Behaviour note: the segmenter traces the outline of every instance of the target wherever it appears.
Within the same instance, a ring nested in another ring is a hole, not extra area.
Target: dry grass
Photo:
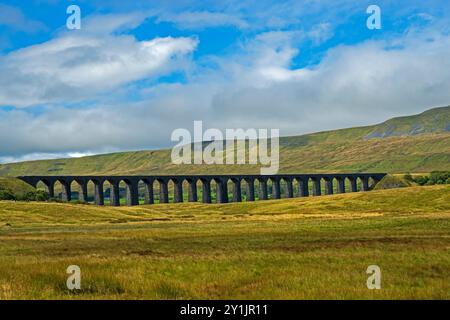
[[[244,299],[313,299],[320,298],[383,299],[387,298],[450,299],[450,186],[434,186],[387,190],[312,198],[220,205],[178,204],[112,208],[69,204],[0,202],[0,299],[79,299],[124,299],[128,298],[163,299],[195,298]],[[66,267],[72,264],[80,265],[82,272],[82,291],[74,293],[66,289]],[[378,264],[382,271],[382,290],[374,292],[366,288],[366,267],[371,264]]]

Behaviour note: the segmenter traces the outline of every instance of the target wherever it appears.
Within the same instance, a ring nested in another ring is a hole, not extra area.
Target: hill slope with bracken
[[[319,172],[331,171],[336,172],[352,171],[391,172],[428,172],[436,170],[450,170],[450,107],[433,108],[418,115],[390,119],[383,123],[375,125],[322,132],[298,136],[282,137],[280,141],[280,173]],[[239,165],[175,165],[171,163],[170,149],[163,150],[126,152],[78,158],[36,161],[0,165],[0,176],[41,175],[140,174],[184,174],[259,173],[259,166]]]

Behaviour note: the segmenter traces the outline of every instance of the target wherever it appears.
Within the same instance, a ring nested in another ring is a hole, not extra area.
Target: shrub
[[[3,200],[7,200],[28,201],[48,201],[49,197],[48,193],[42,190],[29,191],[23,194],[15,194],[11,191],[7,190],[3,190],[1,191],[0,192],[0,199]]]
[[[51,198],[50,197],[48,193],[48,192],[41,190],[37,190],[35,193],[34,201],[47,201]]]
[[[430,180],[432,184],[444,184],[449,177],[450,179],[450,173],[448,170],[447,172],[443,171],[433,171],[435,172],[431,172],[429,179]]]
[[[31,191],[24,194],[20,195],[19,195],[15,198],[19,201],[34,201],[35,199],[35,192],[33,191]]]
[[[429,177],[425,176],[419,176],[415,178],[414,181],[418,184],[422,186],[427,184],[429,180]]]
[[[16,200],[16,198],[14,194],[9,190],[0,190],[0,200]]]
[[[428,176],[419,176],[413,179],[417,184],[422,185],[427,185],[444,184],[448,184],[450,180],[450,171],[434,171]]]

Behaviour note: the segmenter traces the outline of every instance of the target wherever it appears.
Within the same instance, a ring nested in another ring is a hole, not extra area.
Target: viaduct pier
[[[139,186],[143,184],[144,196],[144,204],[155,204],[155,193],[154,186],[159,187],[159,203],[169,203],[169,183],[173,183],[173,202],[178,203],[183,202],[183,188],[188,187],[188,202],[198,202],[198,190],[199,184],[201,188],[201,202],[206,203],[212,203],[212,184],[215,185],[216,203],[222,203],[248,201],[255,201],[256,192],[260,200],[269,200],[269,190],[271,190],[270,198],[273,199],[314,196],[320,196],[323,192],[327,195],[337,193],[369,191],[370,187],[382,179],[387,174],[383,173],[341,173],[339,174],[290,174],[268,175],[172,175],[130,176],[22,176],[18,178],[36,188],[39,183],[43,183],[51,198],[55,197],[55,184],[59,183],[61,187],[61,197],[63,201],[72,201],[72,184],[76,183],[78,187],[78,201],[87,202],[88,198],[88,183],[94,183],[94,202],[98,205],[105,205],[105,184],[109,184],[109,203],[113,206],[120,206],[120,191],[119,186],[122,182],[126,187],[126,205],[134,206],[139,204]],[[230,197],[228,189],[231,185],[232,192]],[[283,184],[284,195],[281,194]]]

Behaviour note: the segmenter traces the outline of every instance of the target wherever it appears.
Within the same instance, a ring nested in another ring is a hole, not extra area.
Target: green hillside
[[[0,177],[0,194],[6,191],[19,197],[24,197],[27,193],[35,191],[34,190],[31,186],[24,182],[18,179],[7,177]]]
[[[282,137],[280,141],[280,173],[307,172],[379,171],[388,172],[429,172],[435,170],[450,170],[450,107],[443,107],[429,110],[421,114],[417,115],[391,119],[381,124],[370,126],[336,130],[298,136]],[[37,161],[0,165],[0,176],[38,175],[115,174],[176,174],[259,173],[261,167],[246,165],[175,165],[171,163],[170,150],[126,152],[78,158]]]
[[[387,121],[379,125],[375,126],[376,128],[365,138],[401,136],[412,136],[425,133],[446,132],[450,132],[450,107],[442,107],[429,110],[417,115],[404,117],[395,118]]]

